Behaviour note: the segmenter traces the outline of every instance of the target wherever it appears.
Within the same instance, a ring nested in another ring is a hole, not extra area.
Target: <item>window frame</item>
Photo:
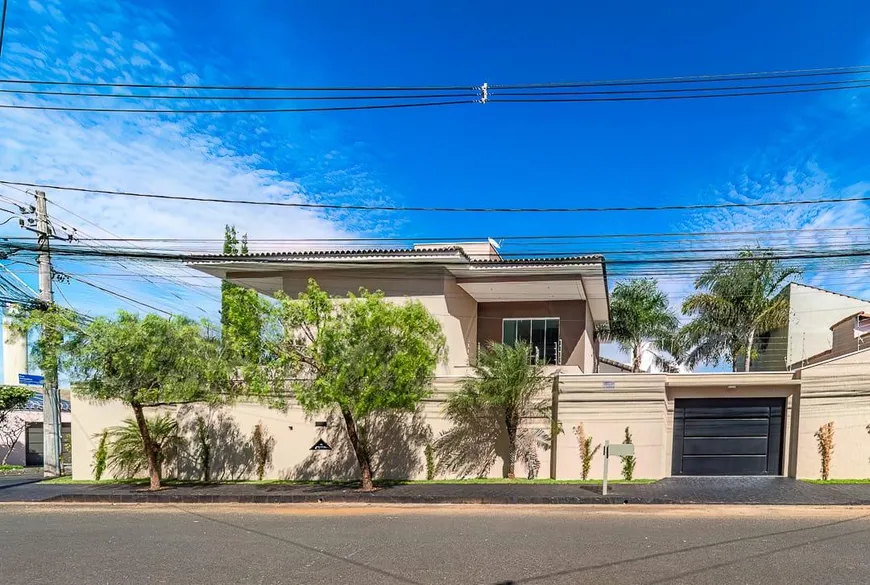
[[[558,325],[557,346],[555,350],[554,360],[552,364],[548,364],[544,356],[544,365],[560,365],[560,357],[561,335],[562,331],[561,322],[561,318],[557,316],[552,316],[542,317],[538,317],[504,317],[500,320],[502,321],[501,334],[502,344],[506,343],[505,338],[505,321],[512,321],[516,322],[521,321],[544,321],[553,320],[557,321]],[[546,342],[546,328],[545,330],[545,344]],[[512,342],[516,343],[516,337]]]

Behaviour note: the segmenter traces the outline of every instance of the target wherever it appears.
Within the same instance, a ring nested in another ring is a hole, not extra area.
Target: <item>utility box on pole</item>
[[[44,477],[56,477],[62,475],[63,470],[61,461],[62,445],[57,363],[55,359],[54,363],[48,364],[44,371],[43,400]],[[48,308],[53,304],[52,272],[49,243],[51,235],[51,226],[48,218],[46,196],[44,192],[36,190],[35,194],[36,204],[38,243],[38,255],[37,259],[39,282],[39,298]]]

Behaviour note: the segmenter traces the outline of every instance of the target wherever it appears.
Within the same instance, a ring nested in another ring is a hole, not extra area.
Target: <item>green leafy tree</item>
[[[20,308],[11,315],[11,330],[15,336],[20,336],[27,340],[29,332],[35,332],[31,346],[31,357],[44,376],[44,388],[56,390],[58,382],[58,372],[66,367],[66,349],[71,340],[82,332],[84,317],[70,310],[54,304],[46,304],[30,308]]]
[[[226,349],[254,366],[258,363],[262,354],[261,334],[263,326],[263,313],[267,304],[255,290],[235,284],[226,279],[221,282],[221,323],[223,343]],[[248,255],[247,235],[242,235],[240,241],[234,226],[226,225],[223,255]]]
[[[113,319],[102,317],[95,320],[71,343],[68,349],[73,372],[74,388],[77,393],[99,400],[119,400],[131,406],[148,463],[151,489],[159,489],[161,481],[160,470],[160,446],[151,435],[144,412],[145,408],[175,404],[201,402],[218,403],[230,400],[244,389],[244,384],[237,378],[232,364],[226,357],[218,339],[209,335],[209,328],[188,319],[176,317],[168,318],[151,315],[143,317],[122,311]]]
[[[649,278],[642,278],[616,284],[611,295],[609,322],[599,327],[596,333],[602,341],[617,343],[622,350],[631,355],[632,372],[641,372],[641,360],[645,349],[652,353],[657,366],[664,371],[675,370],[675,362],[662,354],[666,351],[671,352],[674,347],[673,341],[679,329],[679,323],[676,313],[670,309],[667,295],[659,289],[657,280]]]
[[[33,391],[28,388],[20,386],[0,385],[0,428],[4,425],[10,417],[12,412],[23,409],[28,400],[34,395]]]
[[[785,266],[768,252],[747,250],[740,253],[735,260],[716,263],[695,280],[695,288],[700,291],[686,298],[682,306],[683,313],[693,318],[681,329],[680,342],[684,361],[690,368],[702,363],[714,365],[723,360],[730,364],[733,371],[737,371],[739,362],[742,357],[745,371],[750,371],[752,359],[756,356],[755,341],[759,335],[772,331],[787,324],[789,302],[786,296],[780,294],[790,278],[800,275],[800,269]]]
[[[455,422],[476,416],[483,417],[492,416],[500,423],[507,437],[508,449],[504,477],[515,479],[515,467],[518,450],[518,442],[523,426],[533,419],[552,423],[550,396],[545,391],[551,387],[552,379],[544,374],[544,366],[533,361],[531,346],[522,342],[512,345],[492,343],[480,351],[475,364],[471,366],[472,375],[461,380],[460,390],[449,397],[445,409],[446,416]],[[529,462],[534,466],[536,457]]]
[[[108,438],[106,463],[116,476],[127,478],[137,477],[143,470],[150,468],[150,458],[143,444],[139,423],[134,418],[126,418],[121,425],[108,429]],[[176,459],[181,447],[181,439],[178,434],[178,424],[171,414],[163,415],[147,418],[145,423],[153,448],[157,471],[160,477],[164,477],[167,469]]]
[[[370,418],[392,411],[413,411],[430,392],[436,366],[446,356],[446,343],[439,324],[419,301],[410,301],[400,305],[386,301],[382,293],[361,289],[358,295],[350,294],[340,301],[332,298],[311,279],[306,290],[295,299],[278,294],[279,303],[270,314],[270,324],[267,328],[267,353],[272,356],[271,378],[278,381],[289,378],[296,399],[308,414],[334,408],[341,412],[348,438],[359,465],[363,490],[373,490],[371,441],[368,432]]]

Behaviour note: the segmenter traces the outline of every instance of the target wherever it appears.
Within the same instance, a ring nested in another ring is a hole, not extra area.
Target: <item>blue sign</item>
[[[44,381],[44,376],[40,375],[30,374],[18,374],[18,378],[19,384],[33,386],[39,386],[43,385]]]

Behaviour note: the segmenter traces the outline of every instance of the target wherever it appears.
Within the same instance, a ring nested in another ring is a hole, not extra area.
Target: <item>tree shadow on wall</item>
[[[232,415],[223,409],[214,409],[196,410],[192,408],[178,412],[183,421],[180,425],[180,432],[184,437],[187,448],[178,460],[178,478],[200,480],[204,478],[201,459],[201,444],[197,435],[197,414],[201,415],[205,421],[210,454],[210,481],[227,481],[249,479],[255,470],[254,452],[251,438],[243,432]]]
[[[436,459],[436,475],[447,475],[462,478],[486,478],[498,460],[502,459],[502,476],[507,477],[509,462],[507,428],[500,414],[495,410],[486,407],[455,414],[451,417],[452,427],[439,435],[434,444]],[[547,433],[543,429],[521,426],[517,433],[517,460],[526,470],[529,480],[537,477],[540,467],[538,449],[547,450],[549,446]]]
[[[425,471],[424,448],[431,439],[432,432],[420,412],[411,413],[405,412],[389,412],[370,416],[358,424],[367,437],[372,459],[373,478],[397,480],[414,478]],[[342,417],[333,411],[327,418],[327,427],[320,437],[332,447],[332,451],[313,451],[299,464],[284,474],[284,479],[307,480],[347,480],[358,479],[360,475],[358,464],[347,434]]]

